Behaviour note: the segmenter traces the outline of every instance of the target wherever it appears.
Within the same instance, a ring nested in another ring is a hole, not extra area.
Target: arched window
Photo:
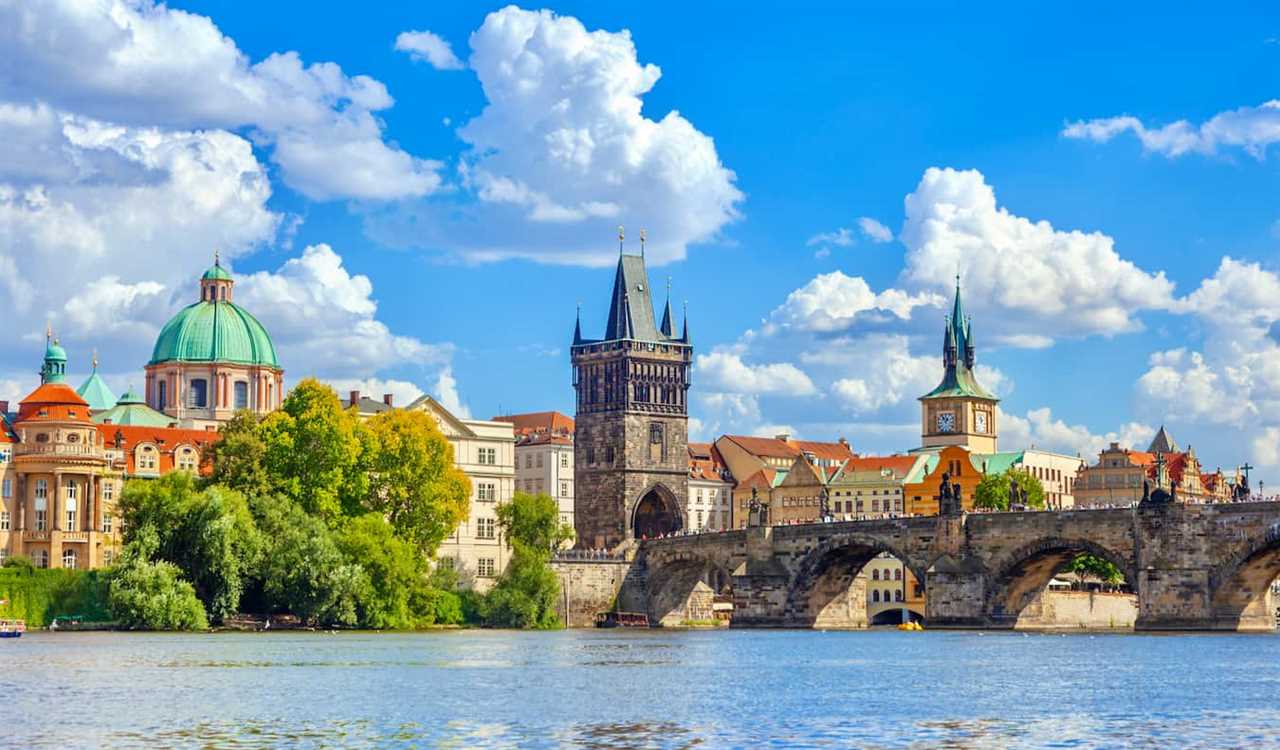
[[[903,602],[903,592],[899,589],[894,592],[895,597],[895,601],[899,602]]]
[[[874,569],[873,572],[872,578],[877,581],[880,580],[880,572],[878,569]]]
[[[894,580],[902,580],[902,571],[899,567],[899,569],[895,569],[894,574]]]
[[[160,380],[157,384],[157,404],[156,408],[159,410],[165,410],[167,403],[167,394],[166,381]]]
[[[249,407],[248,398],[249,389],[247,381],[236,381],[234,384],[234,409],[245,409]]]
[[[880,595],[879,590],[873,590],[872,594],[872,598],[873,602],[880,602]]]
[[[75,549],[68,548],[63,551],[62,560],[62,567],[68,569],[75,569],[77,566],[77,555]]]
[[[207,408],[208,384],[208,380],[201,378],[195,378],[190,381],[188,392],[189,396],[189,406],[195,408]]]

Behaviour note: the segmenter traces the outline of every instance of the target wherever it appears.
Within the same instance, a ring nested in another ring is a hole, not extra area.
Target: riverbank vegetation
[[[29,628],[47,627],[55,617],[73,617],[92,622],[108,621],[112,619],[107,603],[108,576],[102,571],[84,571],[36,568],[25,556],[15,556],[8,559],[0,570],[0,597],[5,603],[0,610],[2,618],[24,619]]]
[[[426,412],[392,410],[362,421],[354,411],[344,411],[332,390],[312,379],[297,385],[277,411],[262,418],[242,412],[224,427],[221,440],[210,450],[211,471],[205,480],[178,471],[154,480],[130,480],[119,499],[125,546],[118,565],[108,573],[107,604],[121,626],[140,629],[202,629],[237,613],[292,614],[307,626],[412,629],[443,625],[483,625],[501,627],[558,627],[554,606],[560,588],[548,562],[554,549],[573,533],[558,523],[558,510],[551,497],[520,494],[498,508],[499,521],[513,558],[487,596],[462,589],[457,572],[429,562],[440,544],[468,515],[471,482],[454,464],[452,447]]]

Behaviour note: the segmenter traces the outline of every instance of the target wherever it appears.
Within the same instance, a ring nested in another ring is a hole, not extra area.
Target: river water
[[[964,632],[662,631],[581,631],[540,632],[467,631],[412,634],[339,633],[206,634],[36,633],[0,643],[0,743],[5,747],[501,747],[568,748],[873,747],[1280,747],[1280,637],[1268,635],[1056,635]]]

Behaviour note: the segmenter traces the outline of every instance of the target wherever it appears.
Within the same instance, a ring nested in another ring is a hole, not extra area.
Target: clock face
[[[937,415],[937,427],[939,432],[947,433],[954,432],[955,428],[955,414],[951,412],[942,412]]]
[[[975,423],[976,431],[980,433],[988,433],[987,413],[979,411],[975,415]]]

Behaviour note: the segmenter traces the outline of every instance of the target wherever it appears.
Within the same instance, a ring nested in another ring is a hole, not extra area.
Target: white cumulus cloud
[[[424,61],[439,70],[455,70],[464,68],[462,61],[457,58],[448,42],[438,35],[429,30],[401,32],[395,39],[395,50],[407,52],[413,60]]]
[[[1132,132],[1139,140],[1146,151],[1158,153],[1167,157],[1177,157],[1188,153],[1213,154],[1223,147],[1238,147],[1259,160],[1263,159],[1269,146],[1280,141],[1280,100],[1273,99],[1256,106],[1247,106],[1219,113],[1199,125],[1183,120],[1156,127],[1147,126],[1139,118],[1127,115],[1078,121],[1067,124],[1062,133],[1065,137],[1100,142],[1106,142],[1125,132]]]
[[[697,356],[695,368],[701,384],[710,391],[744,394],[768,394],[798,396],[807,396],[817,393],[814,384],[802,370],[790,363],[746,364],[738,354],[720,351]]]
[[[743,196],[735,184],[735,174],[721,163],[713,140],[675,110],[653,120],[642,114],[643,98],[662,76],[657,65],[640,62],[629,31],[589,30],[576,18],[509,6],[490,14],[471,36],[469,65],[480,81],[487,102],[481,114],[459,127],[458,134],[468,145],[457,170],[464,194],[453,201],[427,201],[369,214],[368,229],[379,240],[393,244],[444,250],[477,262],[516,257],[545,262],[602,265],[614,263],[617,251],[612,241],[618,224],[649,228],[647,255],[654,265],[682,258],[690,245],[715,239],[723,227],[738,217]]]
[[[999,442],[1002,450],[1020,450],[1034,447],[1040,449],[1080,456],[1091,462],[1096,461],[1096,455],[1114,441],[1124,448],[1144,449],[1156,432],[1155,427],[1137,422],[1127,422],[1117,430],[1101,434],[1092,433],[1085,425],[1072,425],[1060,418],[1055,419],[1049,407],[1030,410],[1022,417],[1002,411],[998,417]]]
[[[891,242],[893,238],[893,232],[886,226],[873,218],[867,217],[861,217],[858,221],[859,228],[864,235],[874,242],[881,243]]]
[[[151,126],[182,130],[243,129],[269,150],[287,185],[314,199],[385,199],[427,195],[440,187],[439,163],[415,157],[386,142],[375,113],[394,104],[383,83],[364,75],[348,76],[336,63],[304,63],[296,52],[274,53],[254,64],[209,18],[145,0],[49,0],[36,3],[0,3],[0,49],[4,50],[6,73],[0,76],[0,99],[19,105],[46,104],[60,111],[130,126]]]

